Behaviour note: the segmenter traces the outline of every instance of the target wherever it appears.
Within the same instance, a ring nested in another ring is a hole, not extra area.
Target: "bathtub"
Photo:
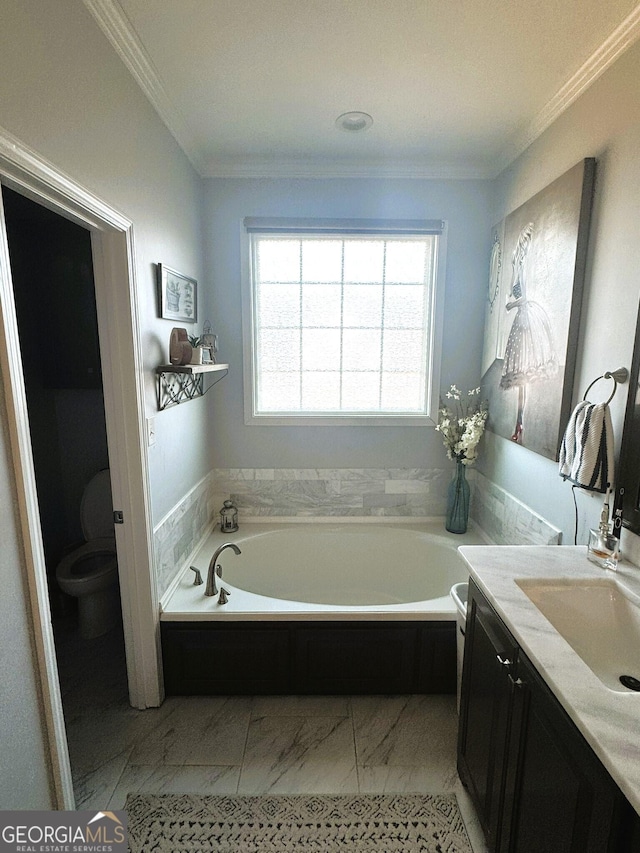
[[[316,619],[350,618],[455,619],[455,607],[449,595],[452,584],[468,580],[468,572],[456,549],[462,544],[484,544],[485,540],[473,530],[461,535],[447,534],[441,520],[425,523],[334,523],[245,524],[235,533],[222,535],[218,529],[209,536],[192,562],[205,580],[211,556],[221,543],[236,543],[243,553],[237,557],[230,549],[222,553],[219,561],[223,569],[222,585],[231,592],[227,605],[219,606],[216,599],[204,597],[204,586],[193,586],[194,574],[187,567],[163,601],[161,616],[163,621],[226,619],[281,619],[306,617]]]
[[[356,522],[292,523],[246,523],[234,534],[211,533],[192,562],[205,580],[212,553],[224,542],[234,542],[242,551],[238,557],[229,548],[220,555],[223,577],[216,582],[230,592],[226,605],[204,595],[205,585],[193,585],[195,574],[187,567],[163,599],[160,616],[165,678],[168,693],[333,693],[456,692],[456,610],[449,591],[454,584],[468,580],[468,572],[456,549],[461,544],[484,544],[485,540],[472,530],[461,536],[446,533],[442,519],[431,522],[371,523]]]

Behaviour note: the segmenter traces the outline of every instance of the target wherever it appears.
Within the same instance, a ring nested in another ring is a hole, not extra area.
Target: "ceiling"
[[[640,4],[633,0],[445,0],[83,0],[199,173],[204,176],[321,176],[492,177],[516,157],[640,35]],[[338,115],[355,109],[373,116],[372,128],[353,134],[335,127]]]

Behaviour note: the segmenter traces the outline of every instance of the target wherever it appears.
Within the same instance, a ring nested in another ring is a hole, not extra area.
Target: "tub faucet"
[[[226,548],[231,548],[236,555],[240,555],[241,551],[239,547],[233,543],[223,543],[214,553],[209,564],[205,596],[215,596],[218,592],[215,580],[215,574],[222,578],[222,567],[217,562],[220,555]]]

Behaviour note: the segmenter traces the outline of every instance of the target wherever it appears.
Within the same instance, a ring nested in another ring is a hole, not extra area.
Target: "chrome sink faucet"
[[[208,569],[207,582],[205,592],[205,596],[215,596],[218,592],[215,579],[216,574],[220,579],[222,576],[222,566],[217,562],[220,555],[226,548],[231,548],[236,555],[240,555],[241,551],[239,547],[233,543],[224,543],[215,551],[211,559]],[[224,599],[230,593],[226,592]],[[224,600],[219,603],[225,603]]]

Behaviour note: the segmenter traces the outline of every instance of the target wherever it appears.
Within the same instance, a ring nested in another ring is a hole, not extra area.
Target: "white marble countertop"
[[[585,546],[463,546],[458,550],[469,565],[471,575],[576,725],[636,811],[640,814],[640,693],[629,691],[620,692],[607,688],[537,608],[515,581],[522,579],[574,579],[578,581],[610,577],[635,596],[640,596],[640,568],[622,561],[615,573],[600,569],[588,560]],[[638,667],[640,671],[640,648],[638,648]]]

